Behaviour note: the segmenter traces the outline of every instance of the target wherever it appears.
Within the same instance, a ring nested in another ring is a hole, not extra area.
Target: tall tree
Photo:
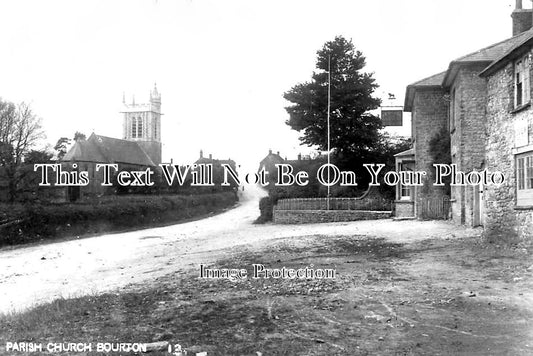
[[[54,150],[57,151],[57,158],[59,161],[63,159],[64,156],[67,152],[68,145],[70,144],[70,140],[66,137],[61,137],[57,142],[55,146],[54,145]]]
[[[316,65],[317,71],[313,73],[311,81],[296,85],[284,94],[284,98],[292,104],[285,108],[289,114],[289,119],[286,123],[293,129],[302,133],[301,140],[305,145],[316,146],[322,150],[327,150],[327,111],[328,89],[328,73],[330,73],[331,89],[330,127],[331,147],[338,159],[351,161],[355,156],[364,161],[371,159],[373,151],[379,149],[380,135],[379,130],[382,126],[380,119],[368,112],[379,107],[381,101],[371,95],[378,86],[371,74],[361,71],[365,66],[365,58],[361,52],[356,50],[351,40],[347,40],[341,36],[337,36],[334,40],[325,43],[322,49],[318,51]]]
[[[44,137],[44,133],[41,124],[41,119],[34,114],[29,104],[23,103],[16,105],[10,102],[0,99],[0,165],[3,167],[5,176],[8,182],[9,196],[9,200],[13,203],[20,188],[19,184],[23,178],[24,173],[21,167],[23,163],[23,158],[36,143],[40,139]]]
[[[50,163],[53,157],[53,153],[46,149],[37,150],[33,149],[28,152],[27,153],[24,158],[24,162],[27,164],[31,164]]]
[[[83,133],[79,131],[76,131],[74,135],[74,139],[73,137],[74,142],[78,141],[79,140],[86,140],[86,135]]]

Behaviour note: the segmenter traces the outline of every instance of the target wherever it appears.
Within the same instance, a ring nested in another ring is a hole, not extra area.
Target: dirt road
[[[271,240],[314,235],[335,236],[368,234],[396,242],[409,242],[434,237],[457,237],[479,234],[475,230],[455,227],[447,222],[387,221],[364,221],[345,223],[299,225],[252,225],[258,214],[258,199],[264,192],[258,188],[247,186],[242,196],[238,207],[224,213],[201,220],[181,224],[122,233],[109,234],[88,238],[22,247],[0,249],[0,312],[20,310],[61,297],[69,297],[99,293],[120,289],[132,283],[149,283],[156,278],[178,270],[198,268],[200,263],[212,263],[222,257],[228,257],[228,247],[234,247],[231,251],[239,252],[239,246],[266,248]]]

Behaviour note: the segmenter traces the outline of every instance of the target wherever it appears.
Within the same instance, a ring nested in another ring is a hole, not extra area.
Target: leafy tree
[[[79,140],[86,140],[86,135],[78,131],[76,131],[74,135],[74,138],[73,139],[75,142]]]
[[[381,121],[378,117],[369,113],[380,106],[380,100],[371,96],[378,86],[370,73],[361,72],[365,65],[365,58],[361,52],[355,49],[351,40],[338,36],[332,41],[326,42],[321,50],[317,52],[316,72],[313,73],[311,81],[296,85],[284,94],[284,98],[292,104],[286,108],[290,117],[286,123],[293,129],[302,133],[301,141],[306,145],[315,146],[322,150],[327,149],[327,109],[328,87],[328,71],[330,74],[331,87],[330,126],[331,147],[340,162],[349,163],[356,157],[364,162],[373,159],[371,153],[379,149]]]
[[[12,203],[21,189],[20,184],[25,174],[22,168],[24,156],[34,147],[38,140],[44,137],[44,133],[41,126],[41,119],[34,114],[29,104],[23,103],[16,105],[10,102],[0,99],[0,164],[3,169],[5,178],[8,183],[9,199]]]
[[[67,152],[67,148],[71,141],[71,140],[66,137],[61,137],[57,142],[53,149],[57,151],[57,156],[58,160],[62,160],[64,156]]]
[[[45,149],[41,150],[31,150],[25,155],[24,160],[25,163],[30,164],[47,163],[51,162],[53,155],[54,154]]]

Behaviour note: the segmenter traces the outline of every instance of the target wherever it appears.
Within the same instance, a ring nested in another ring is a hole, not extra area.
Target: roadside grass
[[[156,280],[150,285],[137,287],[124,292],[57,300],[21,313],[0,316],[0,349],[5,341],[64,342],[144,342],[168,341],[171,345],[179,344],[191,355],[202,351],[209,355],[337,355],[443,355],[463,353],[490,355],[506,354],[525,355],[533,351],[525,321],[533,317],[533,311],[510,301],[532,285],[528,280],[531,251],[520,252],[478,245],[467,240],[432,240],[409,246],[361,236],[341,236],[333,238],[314,236],[288,240],[279,240],[264,251],[229,250],[226,258],[209,267],[247,269],[249,277],[241,280],[199,279],[197,271],[179,271]],[[271,268],[334,268],[337,272],[336,279],[251,279],[252,264],[262,264]],[[167,351],[156,351],[149,355],[168,355]]]
[[[16,204],[10,205],[0,203],[0,247],[69,237],[121,231],[144,226],[148,227],[181,222],[219,212],[236,204],[237,198],[234,192],[220,192],[216,193],[197,195],[130,195],[109,197],[105,196],[98,200],[91,200],[74,203],[36,204]]]

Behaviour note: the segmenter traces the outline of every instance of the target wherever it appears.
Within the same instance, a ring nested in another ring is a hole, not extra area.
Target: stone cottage
[[[439,130],[446,129],[450,136],[451,162],[457,165],[457,169],[464,172],[488,170],[505,173],[506,181],[501,185],[468,185],[451,187],[451,217],[454,222],[471,226],[484,225],[488,235],[506,238],[528,238],[533,234],[533,139],[530,77],[531,73],[531,56],[533,45],[533,10],[523,9],[521,0],[517,0],[512,16],[513,37],[479,50],[452,61],[446,71],[414,83],[407,87],[404,110],[412,113],[413,148],[416,169],[433,172],[429,142]],[[444,194],[441,188],[429,184],[419,189],[415,186],[415,215],[419,213],[416,207],[423,199]],[[428,180],[433,181],[431,175]]]

